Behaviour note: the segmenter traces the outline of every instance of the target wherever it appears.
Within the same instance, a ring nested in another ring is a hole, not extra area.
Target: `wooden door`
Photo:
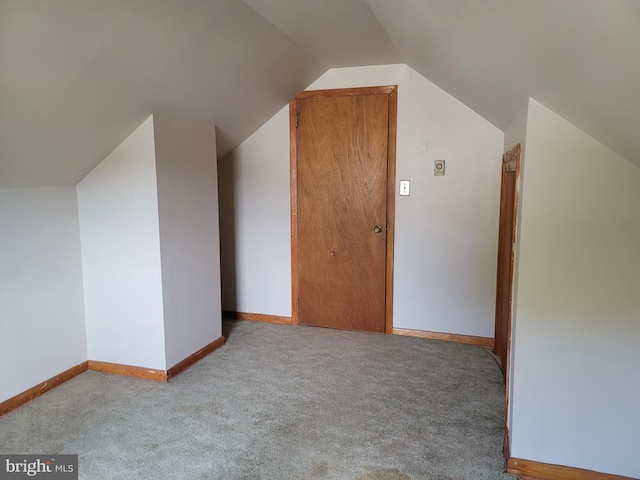
[[[393,189],[395,164],[390,153],[395,147],[395,87],[304,92],[292,102],[292,233],[293,323],[345,329],[383,332],[391,330],[391,283],[393,224]]]
[[[510,348],[512,309],[513,281],[514,266],[518,200],[518,185],[520,172],[521,144],[518,144],[503,155],[502,160],[502,174],[500,208],[498,258],[497,273],[496,308],[494,352],[500,357],[505,383],[508,370],[508,355]]]

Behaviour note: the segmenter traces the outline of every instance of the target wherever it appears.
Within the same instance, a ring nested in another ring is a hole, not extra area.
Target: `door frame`
[[[513,303],[513,290],[515,266],[515,245],[518,241],[517,232],[522,152],[522,144],[519,143],[503,154],[501,163],[502,167],[500,205],[497,270],[494,354],[502,354],[503,348],[505,361],[502,367],[505,386],[505,407],[503,453],[506,465],[510,456],[509,431],[508,427],[510,395],[510,377],[511,363],[510,359],[512,339]],[[501,344],[502,331],[501,318],[502,313],[500,288],[503,280],[501,270],[501,263],[504,259],[505,255],[509,255],[510,264],[509,273],[509,295],[506,328],[506,345]],[[514,171],[514,201],[512,207],[512,221],[510,225],[506,225],[506,206],[507,174]],[[502,239],[506,229],[511,229],[512,235],[512,245],[507,253],[503,247]],[[501,352],[496,352],[498,344]]]
[[[380,95],[387,94],[388,100],[387,181],[386,210],[387,234],[385,280],[385,334],[391,334],[393,329],[393,283],[394,261],[395,194],[396,146],[397,114],[397,85],[386,86],[309,91],[304,91],[297,95],[289,104],[290,142],[291,245],[292,314],[292,325],[299,325],[298,298],[299,293],[298,262],[298,208],[297,129],[297,100],[373,95]]]
[[[502,155],[500,208],[497,264],[495,332],[494,345],[494,353],[499,356],[504,349],[506,356],[506,361],[503,370],[506,379],[508,370],[511,334],[512,310],[514,270],[515,262],[515,250],[513,246],[517,240],[517,217],[519,198],[519,186],[522,145],[518,143]],[[500,288],[504,280],[501,267],[506,255],[509,255],[509,291],[507,318],[507,339],[506,344],[502,345],[501,340],[503,331],[501,321],[502,308]],[[514,187],[511,225],[506,225],[506,199],[508,173],[514,172]],[[509,228],[511,232],[512,244],[508,252],[503,250],[502,237],[507,233]]]

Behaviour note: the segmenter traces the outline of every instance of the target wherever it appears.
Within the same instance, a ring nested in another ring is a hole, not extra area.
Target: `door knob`
[[[383,229],[382,226],[378,225],[377,224],[374,228],[374,232],[377,233],[381,233]]]

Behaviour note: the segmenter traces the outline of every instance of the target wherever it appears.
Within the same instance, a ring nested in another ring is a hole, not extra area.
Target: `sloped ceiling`
[[[409,65],[504,131],[527,97],[531,96],[629,160],[640,166],[640,0],[441,0],[367,0],[370,6]]]
[[[628,0],[119,0],[0,0],[0,187],[74,185],[152,113],[170,113],[212,123],[218,126],[219,155],[238,145],[289,100],[330,67],[406,63],[503,130],[529,95],[640,166],[640,1]]]

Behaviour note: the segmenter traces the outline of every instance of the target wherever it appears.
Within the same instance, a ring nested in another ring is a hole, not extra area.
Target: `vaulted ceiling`
[[[631,0],[122,0],[0,0],[0,187],[74,185],[152,113],[168,113],[216,124],[220,155],[239,144],[302,89],[331,67],[406,63],[503,130],[530,95],[640,167],[640,1]]]

